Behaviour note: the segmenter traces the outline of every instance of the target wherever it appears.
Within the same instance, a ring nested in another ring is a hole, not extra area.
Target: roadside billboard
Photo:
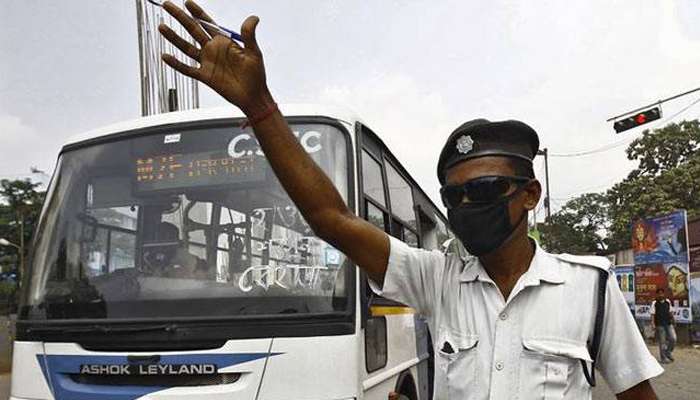
[[[696,247],[691,249],[690,250],[690,262],[689,266],[690,274],[689,281],[690,279],[690,297],[693,322],[693,329],[691,330],[692,340],[695,342],[700,342],[700,247]]]
[[[615,266],[614,270],[618,285],[631,312],[634,316],[635,312],[635,273],[633,265],[621,265],[619,266]]]
[[[632,229],[632,244],[635,266],[635,315],[642,319],[650,319],[650,306],[656,295],[657,289],[665,289],[666,293],[674,308],[674,315],[677,322],[682,323],[690,323],[692,319],[690,302],[689,261],[687,230],[687,219],[685,210],[680,210],[668,214],[639,220],[634,223]]]

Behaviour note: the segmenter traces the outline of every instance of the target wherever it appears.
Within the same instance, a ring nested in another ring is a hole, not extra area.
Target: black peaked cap
[[[534,129],[521,121],[511,120],[491,122],[485,119],[476,119],[464,123],[451,133],[442,150],[438,161],[437,174],[441,185],[445,185],[445,177],[447,169],[462,161],[485,156],[500,156],[518,158],[531,162],[537,154],[539,147],[539,141],[538,136]]]

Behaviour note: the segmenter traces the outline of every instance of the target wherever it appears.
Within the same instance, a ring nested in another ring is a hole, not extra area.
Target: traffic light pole
[[[651,107],[656,106],[668,101],[673,100],[678,98],[695,92],[700,91],[700,87],[685,92],[680,94],[669,97],[650,104],[621,114],[610,118],[605,121],[609,122],[630,114],[636,113],[636,112],[644,110]]]

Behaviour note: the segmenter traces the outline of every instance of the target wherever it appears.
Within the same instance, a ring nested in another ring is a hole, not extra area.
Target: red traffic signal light
[[[614,128],[617,133],[622,132],[661,118],[661,111],[660,107],[654,107],[647,110],[638,113],[632,116],[619,120],[614,123]]]

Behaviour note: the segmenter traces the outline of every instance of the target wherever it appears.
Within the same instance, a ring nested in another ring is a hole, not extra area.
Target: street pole
[[[546,218],[547,220],[551,219],[551,203],[549,178],[548,157],[548,148],[543,149],[538,151],[538,155],[544,155],[545,170],[546,188],[545,186],[546,194],[544,204],[546,208]]]
[[[20,272],[19,277],[18,284],[21,288],[21,283],[24,278],[24,272],[25,268],[24,261],[24,229],[23,216],[19,211],[18,214],[20,217],[20,246],[19,250],[20,254]]]

